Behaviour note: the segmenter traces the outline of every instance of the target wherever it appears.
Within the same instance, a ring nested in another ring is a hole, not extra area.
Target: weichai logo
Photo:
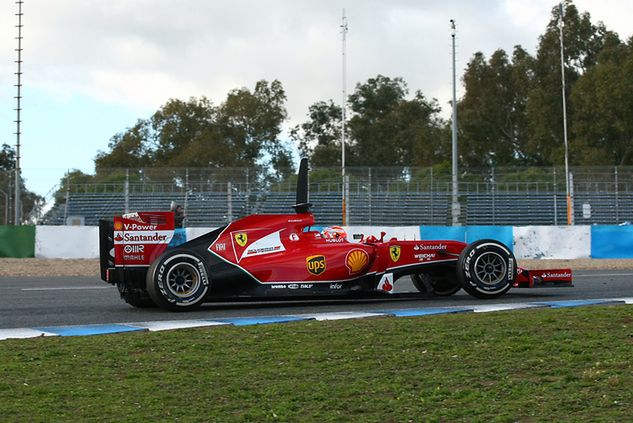
[[[306,258],[306,265],[307,269],[311,274],[318,275],[322,273],[326,270],[326,263],[324,255],[317,255],[311,256]]]

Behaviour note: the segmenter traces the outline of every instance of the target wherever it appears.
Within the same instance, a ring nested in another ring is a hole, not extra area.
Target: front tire
[[[159,307],[173,311],[190,311],[200,307],[210,287],[210,283],[204,263],[199,257],[188,250],[180,249],[170,249],[157,259],[148,269],[146,285],[150,297]]]
[[[483,299],[496,298],[504,294],[511,288],[516,276],[516,260],[512,252],[504,245],[496,240],[484,239],[475,242],[467,246],[461,253],[457,265],[457,275],[462,288],[471,295]]]

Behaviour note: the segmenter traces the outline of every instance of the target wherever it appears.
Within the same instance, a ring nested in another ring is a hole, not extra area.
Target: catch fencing
[[[73,224],[96,225],[99,218],[108,218],[115,214],[138,210],[168,210],[172,201],[184,206],[187,217],[186,226],[218,226],[252,213],[292,213],[296,180],[291,171],[273,175],[263,169],[158,169],[114,170],[100,176],[102,183],[77,183],[67,180],[66,189],[57,193],[57,203],[40,222],[48,225]],[[543,168],[498,168],[465,172],[459,175],[457,198],[460,206],[459,223],[463,225],[564,225],[567,221],[565,172],[560,168]],[[348,168],[346,182],[350,225],[414,225],[443,226],[452,224],[452,189],[450,173],[446,169],[423,168]],[[580,225],[603,224],[620,224],[633,221],[633,167],[571,167],[571,191],[573,195],[575,223]],[[318,225],[342,224],[342,181],[340,168],[315,168],[310,173],[310,198]]]

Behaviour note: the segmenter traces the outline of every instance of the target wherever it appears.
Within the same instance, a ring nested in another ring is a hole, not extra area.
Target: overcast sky
[[[138,118],[147,118],[169,99],[204,95],[219,104],[230,89],[253,86],[258,79],[280,79],[288,95],[289,127],[305,120],[308,106],[316,101],[342,98],[340,15],[345,7],[349,25],[347,41],[348,94],[357,83],[379,74],[404,77],[411,91],[421,90],[427,98],[437,98],[447,117],[451,90],[450,19],[457,21],[457,66],[459,78],[472,55],[479,50],[488,56],[499,47],[509,52],[519,43],[532,54],[557,2],[550,0],[389,0],[316,0],[244,0],[222,1],[198,0],[24,0],[22,165],[28,188],[44,195],[56,184],[68,168],[94,172],[93,160],[98,150],[106,150],[109,138],[134,124]],[[1,0],[0,5],[0,143],[15,144],[15,30],[17,6],[13,0]],[[629,0],[575,0],[576,6],[628,40],[632,32],[633,2]]]

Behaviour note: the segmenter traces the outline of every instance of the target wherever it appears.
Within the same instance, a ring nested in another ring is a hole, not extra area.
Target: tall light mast
[[[17,43],[17,73],[16,71],[17,81],[16,110],[15,108],[16,114],[16,155],[15,178],[15,202],[14,225],[21,225],[21,170],[20,166],[21,152],[20,150],[21,146],[21,97],[21,77],[22,73],[21,69],[22,59],[22,15],[23,17],[22,8],[23,0],[19,0],[15,2],[18,6],[18,12],[16,15],[18,18],[18,23],[16,26],[18,30]]]
[[[343,226],[347,225],[349,220],[348,201],[348,191],[346,173],[346,159],[345,155],[346,133],[346,112],[347,104],[346,81],[346,36],[348,29],[348,25],[345,10],[343,8],[341,30],[342,40],[342,96],[341,119],[341,147],[342,155],[341,159],[342,183],[342,222]]]
[[[459,225],[460,209],[458,198],[458,181],[457,177],[458,173],[458,160],[457,137],[457,112],[456,89],[456,70],[455,47],[456,29],[455,20],[451,19],[452,57],[452,213],[452,225],[455,226]]]
[[[567,215],[567,225],[574,225],[573,198],[570,185],[571,185],[571,178],[569,170],[568,145],[566,102],[565,71],[563,34],[564,22],[564,10],[563,3],[559,2],[560,18],[559,24],[560,42],[561,74],[563,121],[564,153],[566,189]]]

